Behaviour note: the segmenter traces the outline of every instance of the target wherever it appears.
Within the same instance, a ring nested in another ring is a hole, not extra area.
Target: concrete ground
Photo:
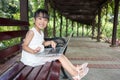
[[[69,43],[68,48],[66,54],[66,55],[74,65],[81,64],[85,62],[88,62],[89,63],[88,67],[90,68],[89,73],[81,80],[120,80],[120,47],[110,47],[110,44],[103,42],[96,42],[96,40],[92,40],[91,38],[72,38]],[[62,78],[59,80],[71,80],[71,78],[69,75],[69,79],[62,79]]]

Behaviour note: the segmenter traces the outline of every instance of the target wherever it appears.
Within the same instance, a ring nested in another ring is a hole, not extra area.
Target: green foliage
[[[19,5],[19,0],[0,0],[0,17],[7,18],[19,19],[20,18]],[[0,44],[0,49],[2,49],[16,44],[20,42],[20,39],[18,38],[16,38],[14,39],[1,41]],[[0,32],[7,31],[21,30],[20,29],[20,27],[14,26],[15,27],[11,26],[7,27],[9,26],[0,26]]]
[[[112,1],[112,2],[107,4],[106,6],[102,8],[102,12],[101,17],[102,15],[101,20],[101,33],[106,37],[111,38],[112,36],[113,23],[114,15],[114,1]],[[120,33],[119,35],[120,31],[118,27],[117,34],[117,38],[120,38]],[[120,18],[117,19],[120,20]],[[118,20],[118,22],[119,22],[119,21]],[[119,28],[119,25],[118,26]]]
[[[0,28],[0,32],[7,31],[11,31],[20,30],[20,27],[16,26],[12,27],[14,26],[8,26],[10,27],[6,26],[3,26],[5,27],[1,26]]]
[[[6,48],[20,43],[21,41],[20,42],[21,38],[13,38],[15,39],[1,41],[0,44],[0,50]]]
[[[17,6],[18,6],[18,2],[20,1],[17,0],[1,0],[0,5],[1,5],[0,8],[0,17],[10,18],[14,18],[14,14],[16,14],[19,10]]]

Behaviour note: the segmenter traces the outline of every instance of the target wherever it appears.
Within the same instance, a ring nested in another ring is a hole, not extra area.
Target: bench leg
[[[64,79],[68,79],[68,76],[65,71],[63,67],[61,67],[61,70],[64,76],[63,77]]]

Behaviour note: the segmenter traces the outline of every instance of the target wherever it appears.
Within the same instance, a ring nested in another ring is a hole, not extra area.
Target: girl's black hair
[[[40,9],[36,10],[36,11],[34,15],[34,18],[38,17],[40,13],[43,14],[43,18],[47,18],[49,21],[49,15],[47,11],[48,10],[43,9]]]

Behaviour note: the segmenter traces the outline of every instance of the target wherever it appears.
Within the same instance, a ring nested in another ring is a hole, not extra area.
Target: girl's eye
[[[48,21],[48,19],[46,18],[44,18],[44,21]]]
[[[40,18],[42,17],[38,18],[40,20],[43,18]]]

